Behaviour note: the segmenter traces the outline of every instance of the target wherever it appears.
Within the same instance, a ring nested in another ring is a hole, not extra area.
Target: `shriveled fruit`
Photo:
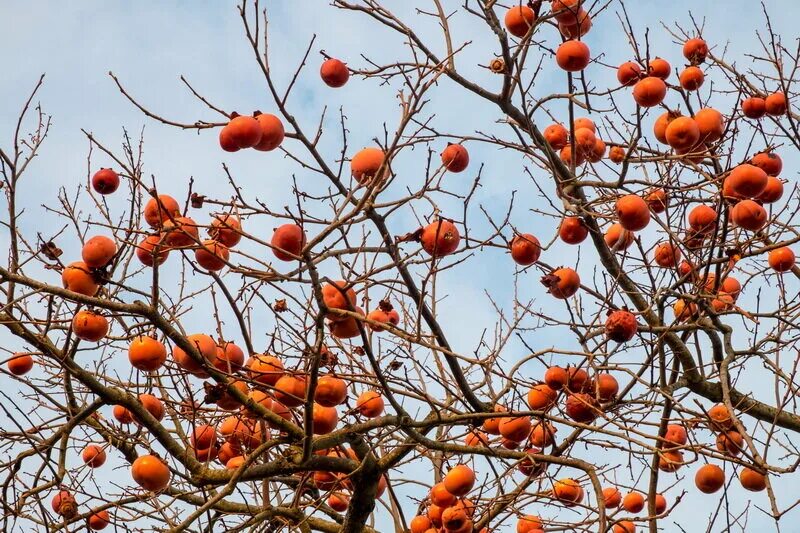
[[[344,63],[338,59],[334,58],[329,58],[320,66],[320,76],[324,83],[330,87],[335,88],[339,88],[345,85],[349,78],[349,71]]]
[[[609,151],[608,157],[613,163],[617,164],[622,163],[625,159],[626,154],[625,149],[620,146],[613,146]]]
[[[669,268],[675,267],[681,259],[681,253],[679,249],[670,242],[662,242],[657,245],[654,251],[654,259],[657,264],[662,267]]]
[[[612,340],[619,343],[626,342],[632,339],[636,334],[638,327],[635,315],[626,309],[619,309],[609,313],[605,325],[606,331],[606,335]]]
[[[645,196],[645,200],[653,213],[662,213],[665,211],[668,204],[668,197],[666,191],[660,188],[658,188],[651,191]]]
[[[69,519],[77,515],[77,503],[73,495],[68,490],[61,490],[55,494],[51,501],[51,507],[55,513],[67,519]]]

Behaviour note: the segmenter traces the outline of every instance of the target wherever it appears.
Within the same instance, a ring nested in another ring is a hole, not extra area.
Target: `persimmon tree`
[[[777,490],[797,469],[797,268],[792,247],[800,238],[795,219],[799,195],[783,166],[800,148],[793,85],[800,53],[773,31],[767,9],[751,67],[745,69],[690,16],[674,27],[635,28],[629,21],[627,2],[597,0],[420,2],[409,18],[395,14],[389,2],[333,0],[325,9],[382,29],[386,38],[403,44],[403,54],[388,60],[344,50],[318,57],[319,43],[299,27],[293,47],[304,47],[293,73],[280,77],[271,69],[270,5],[244,1],[238,8],[254,67],[262,74],[265,108],[251,113],[181,80],[208,112],[186,122],[138,98],[115,73],[110,75],[120,95],[152,121],[176,127],[175,135],[217,136],[223,178],[215,189],[196,189],[194,181],[170,182],[143,165],[144,142],[126,133],[120,147],[85,130],[90,145],[85,183],[70,183],[43,204],[64,224],[27,231],[19,191],[36,187],[31,170],[47,142],[51,119],[36,102],[41,78],[11,128],[13,142],[0,148],[8,260],[0,270],[6,352],[3,357],[2,492],[4,530],[151,529],[169,531],[614,531],[697,531],[698,516],[681,515],[690,498],[706,498],[713,529],[745,530],[750,499],[760,520],[778,524],[799,502],[790,490]],[[352,145],[346,109],[320,108],[317,124],[296,119],[298,80],[309,80],[331,95],[360,83],[398,97],[395,123],[375,123],[368,146]],[[265,168],[279,158],[291,162],[297,175],[280,183],[295,196],[292,206],[272,206],[263,188],[246,187],[227,163],[249,150],[258,152]],[[486,302],[453,302],[450,288],[473,283],[461,274],[471,263],[492,270],[501,262],[516,265],[512,302],[502,305],[487,287]],[[465,104],[492,107],[498,124],[451,131],[428,104],[442,93]],[[526,188],[504,198],[475,202],[476,193],[496,186],[485,177],[494,153],[513,154]],[[484,333],[475,346],[464,346],[444,319],[454,306],[491,305],[497,321],[461,325]],[[628,60],[612,65],[592,45],[591,30],[599,25],[620,28],[618,45]],[[467,20],[494,37],[480,65],[453,29]],[[668,32],[673,48],[652,49],[649,31]],[[545,80],[558,80],[558,92],[539,91]]]

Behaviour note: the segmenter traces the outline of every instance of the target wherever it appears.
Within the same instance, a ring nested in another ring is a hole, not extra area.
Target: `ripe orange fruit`
[[[725,183],[735,195],[744,198],[751,198],[756,197],[762,193],[766,187],[768,182],[768,175],[763,169],[757,166],[749,164],[742,164],[735,167],[725,181]]]
[[[284,373],[284,367],[282,362],[278,357],[264,354],[253,354],[248,360],[246,366],[249,378],[259,383],[273,386]]]
[[[684,458],[682,452],[675,450],[663,450],[659,457],[659,462],[658,466],[659,470],[672,473],[678,471],[683,466]]]
[[[665,443],[664,447],[667,448],[682,446],[686,445],[688,441],[688,436],[684,426],[677,424],[668,424],[664,437]]]
[[[596,375],[593,381],[594,384],[595,394],[599,400],[605,402],[610,401],[615,398],[619,390],[619,384],[617,380],[613,375],[606,373],[601,373]]]
[[[767,96],[765,100],[765,109],[767,114],[774,116],[778,116],[786,114],[788,107],[786,96],[783,92],[776,92]]]
[[[681,253],[679,249],[670,242],[662,242],[657,245],[654,251],[654,260],[659,266],[667,268],[675,267],[681,259]]]
[[[117,247],[114,241],[108,237],[99,235],[93,237],[86,241],[82,249],[82,258],[84,263],[91,268],[102,268],[109,264],[117,252]]]
[[[618,164],[624,161],[626,156],[625,149],[620,146],[613,146],[609,151],[608,157],[613,163]]]
[[[102,530],[110,524],[110,516],[108,511],[104,509],[93,513],[90,515],[87,522],[89,529],[96,531]]]
[[[571,506],[581,502],[584,495],[584,491],[578,482],[571,478],[567,478],[556,481],[553,486],[553,496],[567,506]]]
[[[609,227],[604,236],[604,240],[607,246],[613,251],[622,251],[628,248],[633,242],[635,237],[634,233],[623,228],[623,226],[619,223],[614,223]]]
[[[298,407],[304,404],[306,397],[307,384],[305,379],[301,377],[297,377],[287,374],[283,374],[277,381],[274,386],[274,398],[289,408]]]
[[[532,26],[536,18],[534,11],[529,7],[525,5],[518,5],[510,8],[506,13],[504,17],[504,24],[509,33],[519,38],[524,37]]]
[[[531,424],[530,417],[524,416],[522,417],[503,417],[498,426],[501,436],[509,440],[516,442],[521,442],[527,438],[531,431]]]
[[[167,260],[170,251],[165,241],[160,234],[147,235],[136,247],[136,255],[140,262],[146,266],[151,267],[162,264]]]
[[[463,497],[473,488],[476,479],[473,471],[466,465],[461,464],[452,468],[445,476],[443,480],[444,486],[448,492],[458,497]]]
[[[604,500],[604,504],[606,508],[613,509],[619,507],[622,501],[622,495],[620,491],[615,487],[607,487],[602,490],[602,495]]]
[[[253,147],[259,151],[271,151],[278,147],[283,142],[285,135],[285,130],[282,121],[276,115],[265,113],[260,113],[255,118],[261,130],[261,140]]]
[[[143,211],[143,216],[147,224],[154,228],[160,229],[164,222],[173,218],[180,216],[180,207],[177,201],[170,195],[160,194],[155,197],[151,197],[146,204]]]
[[[94,444],[88,444],[82,452],[82,461],[88,466],[92,468],[97,468],[103,465],[106,460],[106,452],[102,447]]]
[[[157,457],[152,455],[144,455],[139,457],[132,463],[131,472],[134,481],[146,490],[156,492],[165,489],[169,484],[171,474],[166,464]]]
[[[381,395],[375,391],[370,390],[362,393],[358,398],[356,402],[356,407],[360,414],[368,418],[374,418],[381,415],[384,410],[384,401]]]
[[[301,252],[306,243],[305,235],[302,228],[296,224],[291,223],[282,225],[274,231],[271,241],[272,251],[276,258],[282,261],[294,261]]]
[[[717,217],[717,212],[709,206],[705,205],[698,205],[691,210],[688,215],[688,222],[690,226],[695,232],[705,234],[712,233],[716,225]]]
[[[683,88],[688,91],[694,91],[699,89],[702,85],[704,81],[704,73],[698,66],[689,66],[680,73],[679,78],[680,83]]]
[[[131,341],[128,351],[129,361],[133,367],[143,371],[154,371],[160,368],[166,360],[167,355],[165,346],[161,342],[154,338],[147,336],[138,336]]]
[[[768,260],[770,267],[777,272],[785,272],[791,270],[795,263],[795,254],[789,247],[782,247],[769,251]]]
[[[704,142],[714,142],[720,139],[724,132],[725,126],[724,119],[721,113],[715,109],[711,108],[702,108],[694,115],[694,119],[700,131],[700,140]]]
[[[104,338],[108,332],[109,326],[107,319],[102,315],[90,310],[81,310],[73,316],[72,325],[73,333],[80,339],[92,342],[97,342]]]
[[[693,118],[687,117],[678,117],[670,121],[665,131],[665,136],[668,144],[673,148],[677,150],[684,150],[689,149],[699,142],[701,134],[698,124]]]
[[[334,58],[329,58],[321,64],[320,73],[321,78],[326,85],[333,88],[339,88],[345,85],[349,78],[349,71],[344,63],[338,59]]]
[[[615,208],[618,219],[623,228],[630,231],[638,231],[644,229],[648,224],[650,220],[650,213],[648,205],[640,196],[633,194],[628,194],[618,199]]]
[[[317,435],[328,434],[335,430],[338,423],[338,413],[335,407],[328,407],[315,403],[314,402],[312,413],[312,425],[313,433]]]
[[[87,296],[94,296],[99,289],[99,285],[95,280],[87,264],[82,261],[69,263],[62,271],[62,283],[65,289]]]
[[[641,493],[637,492],[631,492],[626,494],[622,501],[622,505],[625,511],[635,514],[640,512],[644,508],[645,504],[645,497]]]
[[[760,152],[753,156],[750,161],[750,164],[758,167],[771,176],[777,176],[781,173],[783,166],[781,157],[776,153],[770,150]]]
[[[634,85],[641,75],[642,71],[641,67],[636,62],[629,61],[619,65],[617,72],[617,78],[620,84],[624,86],[630,86]]]
[[[164,221],[162,228],[163,242],[169,246],[178,248],[191,246],[199,241],[199,230],[196,222],[191,217],[175,217],[174,219]]]
[[[584,241],[588,235],[588,228],[583,221],[583,220],[578,217],[569,216],[563,219],[559,228],[559,236],[566,244],[578,244]]]
[[[556,61],[560,68],[569,72],[576,72],[581,71],[587,67],[590,61],[590,51],[588,46],[582,41],[572,39],[564,42],[559,46],[556,52]]]
[[[208,364],[213,365],[216,360],[217,346],[214,340],[210,336],[203,334],[193,334],[186,337],[186,340],[197,349]],[[197,376],[207,376],[201,364],[197,362],[186,352],[180,346],[174,345],[172,352],[172,357],[179,366],[185,370]]]
[[[741,228],[752,231],[756,231],[762,228],[767,222],[767,214],[764,208],[754,201],[749,199],[741,201],[731,208],[730,215],[733,222]]]
[[[695,476],[695,484],[700,491],[707,494],[715,493],[724,485],[725,481],[724,473],[719,466],[711,464],[706,464],[698,469]]]
[[[716,439],[716,448],[727,455],[734,457],[738,456],[742,451],[744,444],[744,440],[741,434],[738,431],[732,430],[720,432]]]
[[[233,143],[240,149],[255,147],[259,144],[262,134],[262,129],[257,120],[251,116],[240,115],[231,119],[226,127],[229,135]]]
[[[642,79],[635,84],[633,91],[633,97],[637,104],[642,107],[653,107],[661,103],[665,97],[667,88],[665,83],[659,78],[654,76],[649,76]]]
[[[362,150],[355,154],[351,160],[351,174],[359,183],[364,184],[369,182],[372,178],[376,177],[378,172],[384,165],[385,155],[380,148],[369,147]]]
[[[469,163],[469,155],[467,150],[460,144],[447,143],[449,144],[442,153],[441,158],[443,164],[446,169],[451,172],[458,173],[466,169]]]
[[[569,131],[561,124],[551,124],[544,129],[543,136],[553,150],[559,150],[565,147],[568,143]]]
[[[448,255],[452,253],[458,248],[460,241],[460,237],[458,229],[451,221],[440,219],[425,227],[422,232],[421,239],[421,243],[424,250],[430,255],[440,257]]]
[[[94,190],[100,194],[105,195],[111,194],[118,189],[120,182],[119,176],[116,172],[109,168],[102,168],[92,176],[91,183]]]
[[[33,358],[30,354],[18,352],[15,352],[8,361],[8,370],[13,374],[17,376],[21,376],[26,374],[33,368],[34,362]]]
[[[512,259],[518,264],[526,266],[535,263],[539,259],[541,252],[541,246],[539,240],[532,234],[525,233],[516,235],[512,241],[510,247]]]
[[[544,283],[548,288],[548,292],[556,298],[561,299],[567,299],[574,295],[580,287],[580,279],[576,271],[568,267],[563,267],[555,270],[550,274],[542,278]]]
[[[546,410],[554,405],[558,395],[556,391],[546,384],[540,384],[532,387],[527,394],[527,398],[528,404],[531,410]]]
[[[649,62],[648,69],[648,75],[664,80],[668,78],[671,72],[671,67],[669,63],[662,58],[656,57]]]
[[[565,411],[568,417],[577,422],[587,424],[593,422],[599,414],[597,400],[591,395],[583,393],[576,393],[568,395],[565,405]]]
[[[756,492],[762,491],[766,489],[766,476],[749,467],[745,467],[740,471],[739,478],[742,487],[749,491]]]
[[[766,103],[765,99],[758,97],[752,97],[745,99],[742,103],[742,110],[745,116],[752,119],[761,119],[766,113]]]
[[[704,62],[709,52],[708,46],[704,40],[700,38],[692,38],[687,40],[683,47],[683,56],[693,64],[699,64]]]

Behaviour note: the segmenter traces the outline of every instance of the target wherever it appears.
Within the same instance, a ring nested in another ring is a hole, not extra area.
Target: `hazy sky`
[[[215,104],[226,110],[275,112],[232,1],[125,2],[0,0],[0,145],[7,147],[18,110],[41,72],[47,75],[38,99],[47,113],[54,115],[52,132],[20,195],[29,207],[22,225],[32,234],[48,231],[51,218],[37,205],[53,203],[59,186],[72,190],[86,179],[87,142],[80,130],[84,128],[112,147],[119,147],[123,127],[136,135],[144,126],[146,175],[153,174],[162,191],[183,198],[191,175],[200,193],[228,186],[220,165],[225,161],[239,181],[275,210],[292,202],[290,187],[293,174],[312,191],[324,185],[275,153],[266,157],[258,152],[224,153],[218,148],[216,131],[182,131],[148,120],[122,97],[107,74],[113,70],[131,93],[155,112],[179,121],[222,120],[191,97],[178,78],[182,74]],[[299,120],[311,130],[324,106],[329,108],[323,149],[333,161],[339,148],[337,109],[344,108],[352,151],[383,135],[383,123],[392,132],[399,114],[395,87],[379,87],[377,82],[354,79],[342,90],[330,90],[317,77],[321,49],[356,66],[365,65],[362,54],[378,61],[408,54],[397,36],[374,26],[363,16],[342,13],[320,0],[264,1],[270,13],[271,68],[283,87],[314,33],[317,37],[308,64],[289,103]],[[750,61],[741,54],[758,47],[754,31],[764,31],[763,19],[753,1],[681,0],[641,0],[628,3],[629,14],[640,38],[648,24],[651,50],[681,65],[680,47],[665,32],[660,23],[689,25],[689,8],[699,22],[706,18],[704,36],[719,51],[724,47],[746,67]],[[496,318],[485,292],[507,306],[513,295],[514,266],[500,253],[472,261],[440,281],[442,294],[450,294],[442,320],[458,349],[470,354],[484,328],[492,328]],[[558,221],[530,213],[532,208],[548,208],[522,172],[521,159],[478,144],[470,145],[473,171],[484,162],[483,187],[475,198],[494,216],[503,218],[511,191],[519,191],[511,218],[514,225],[549,242]],[[442,132],[458,135],[507,130],[497,125],[498,111],[442,82],[428,106]],[[472,78],[493,87],[497,79],[477,65],[489,63],[497,47],[490,32],[463,12],[451,20],[455,42],[472,41],[458,63]],[[612,66],[630,58],[630,51],[617,19],[617,0],[598,18],[586,39],[595,57]],[[688,532],[702,531],[719,497],[702,495],[684,482],[669,491],[670,501],[687,485],[689,493],[673,517]],[[766,1],[775,30],[793,47],[800,4],[787,0]],[[414,15],[413,8],[427,6],[430,2],[391,0],[384,3],[430,38],[438,52],[444,48],[434,23]],[[424,150],[404,153],[394,168],[416,183],[424,176]],[[765,495],[744,493],[735,481],[728,500],[734,515],[748,504],[768,506]],[[577,262],[575,250],[556,243],[543,257],[553,264]],[[521,298],[543,297],[543,291],[534,273],[519,280]],[[614,70],[593,64],[588,71],[598,86],[613,84]],[[563,76],[538,80],[536,95],[564,89]],[[772,522],[751,507],[747,529],[773,530]],[[418,227],[411,213],[402,213],[391,228],[399,234]],[[449,177],[460,194],[468,191],[475,173]],[[558,334],[546,332],[532,340],[538,347],[560,342]],[[594,257],[583,258],[581,274],[591,278]],[[509,365],[525,351],[517,345],[506,357]],[[460,217],[458,202],[444,200],[442,205]],[[558,516],[558,508],[530,509],[549,517]],[[487,226],[477,210],[471,215],[478,230]],[[790,177],[797,157],[783,155]],[[448,9],[459,10],[460,0],[443,0]],[[199,327],[211,319],[191,314]],[[693,471],[681,472],[691,484]],[[778,486],[790,486],[791,480],[780,480]],[[800,531],[789,523],[783,531]],[[664,531],[676,531],[667,520]],[[784,518],[797,520],[797,510]],[[97,166],[110,164],[98,156]],[[426,205],[419,214],[430,215]],[[557,37],[551,30],[550,46]]]

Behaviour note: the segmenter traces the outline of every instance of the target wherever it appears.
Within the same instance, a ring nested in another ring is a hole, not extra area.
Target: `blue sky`
[[[289,191],[293,174],[309,190],[324,190],[324,183],[278,155],[249,152],[227,154],[218,149],[216,131],[180,131],[148,120],[121,96],[106,73],[112,69],[132,94],[154,111],[178,121],[221,120],[192,97],[179,81],[181,73],[210,100],[226,110],[273,112],[273,107],[242,31],[233,2],[33,2],[6,0],[0,3],[0,60],[4,66],[0,86],[0,145],[7,146],[15,115],[41,72],[47,75],[39,99],[54,121],[50,137],[20,193],[28,209],[22,226],[32,235],[56,223],[38,204],[55,202],[57,186],[72,190],[86,179],[87,142],[80,130],[85,128],[111,147],[119,146],[123,127],[135,135],[144,128],[146,175],[153,174],[162,191],[182,198],[191,175],[200,193],[228,187],[220,163],[225,162],[245,187],[275,210],[294,203]],[[395,87],[379,87],[376,82],[354,78],[343,90],[334,91],[318,82],[319,49],[357,66],[365,64],[360,53],[380,62],[406,53],[399,38],[367,22],[363,16],[342,13],[319,0],[264,2],[271,14],[271,67],[283,86],[314,33],[317,37],[309,62],[290,103],[297,118],[309,129],[316,123],[322,106],[329,107],[323,149],[333,161],[339,148],[337,111],[341,106],[347,116],[350,147],[361,148],[382,134],[384,121],[391,132],[399,115]],[[706,18],[704,37],[746,66],[750,63],[742,54],[756,47],[755,30],[763,31],[763,19],[751,1],[710,2],[646,0],[628,3],[629,14],[640,37],[649,25],[651,50],[680,65],[680,46],[673,43],[660,24],[690,23],[686,13],[691,9],[697,21]],[[491,249],[440,280],[442,320],[459,350],[470,355],[485,327],[491,332],[497,317],[484,293],[488,292],[507,310],[513,297],[515,269],[506,256]],[[511,218],[513,225],[549,241],[558,221],[530,212],[531,208],[549,208],[522,172],[522,160],[481,144],[470,145],[471,171],[484,162],[483,186],[474,199],[499,219],[505,214],[510,191],[519,191]],[[428,104],[441,131],[466,136],[477,130],[508,133],[494,108],[458,91],[444,80]],[[455,42],[472,41],[459,60],[460,67],[478,82],[494,87],[497,79],[477,65],[488,63],[497,47],[490,32],[461,12],[452,21]],[[586,39],[596,57],[602,51],[604,63],[616,65],[631,56],[615,14],[619,6],[615,0],[599,19]],[[687,531],[705,531],[705,518],[719,498],[700,496],[692,487],[673,518]],[[789,2],[767,1],[776,31],[788,40],[797,36],[795,24],[800,7]],[[413,8],[429,3],[394,0],[385,4],[431,39],[436,50],[444,48],[433,24],[413,15]],[[424,150],[403,153],[394,168],[416,184],[424,177]],[[535,298],[536,307],[552,306],[532,272],[517,279],[521,298]],[[549,263],[573,265],[579,260],[574,249],[557,243],[543,256]],[[764,495],[752,496],[737,488],[729,493],[731,508],[768,504]],[[525,339],[535,346],[564,345],[558,331],[544,330]],[[561,73],[537,81],[537,96],[564,89]],[[594,64],[587,71],[598,86],[612,85],[615,71]],[[452,188],[462,194],[468,192],[474,174],[448,175]],[[400,213],[392,228],[399,234],[417,228],[412,213]],[[590,278],[595,259],[586,245],[581,251],[580,275]],[[774,526],[753,508],[747,526],[770,530]],[[187,316],[199,330],[211,322],[198,308]],[[519,344],[502,355],[509,366],[525,352]],[[469,214],[477,232],[488,227],[478,209]],[[460,217],[459,203],[442,198],[442,206]],[[789,172],[798,160],[788,153],[783,158]],[[541,514],[555,518],[559,509],[547,508]],[[548,45],[556,43],[553,30],[547,30]],[[668,494],[677,495],[687,484],[682,482]],[[105,166],[109,162],[96,154],[95,165]],[[462,2],[444,0],[454,11]],[[428,216],[427,206],[420,206],[419,215]],[[530,366],[531,377],[543,368]]]

